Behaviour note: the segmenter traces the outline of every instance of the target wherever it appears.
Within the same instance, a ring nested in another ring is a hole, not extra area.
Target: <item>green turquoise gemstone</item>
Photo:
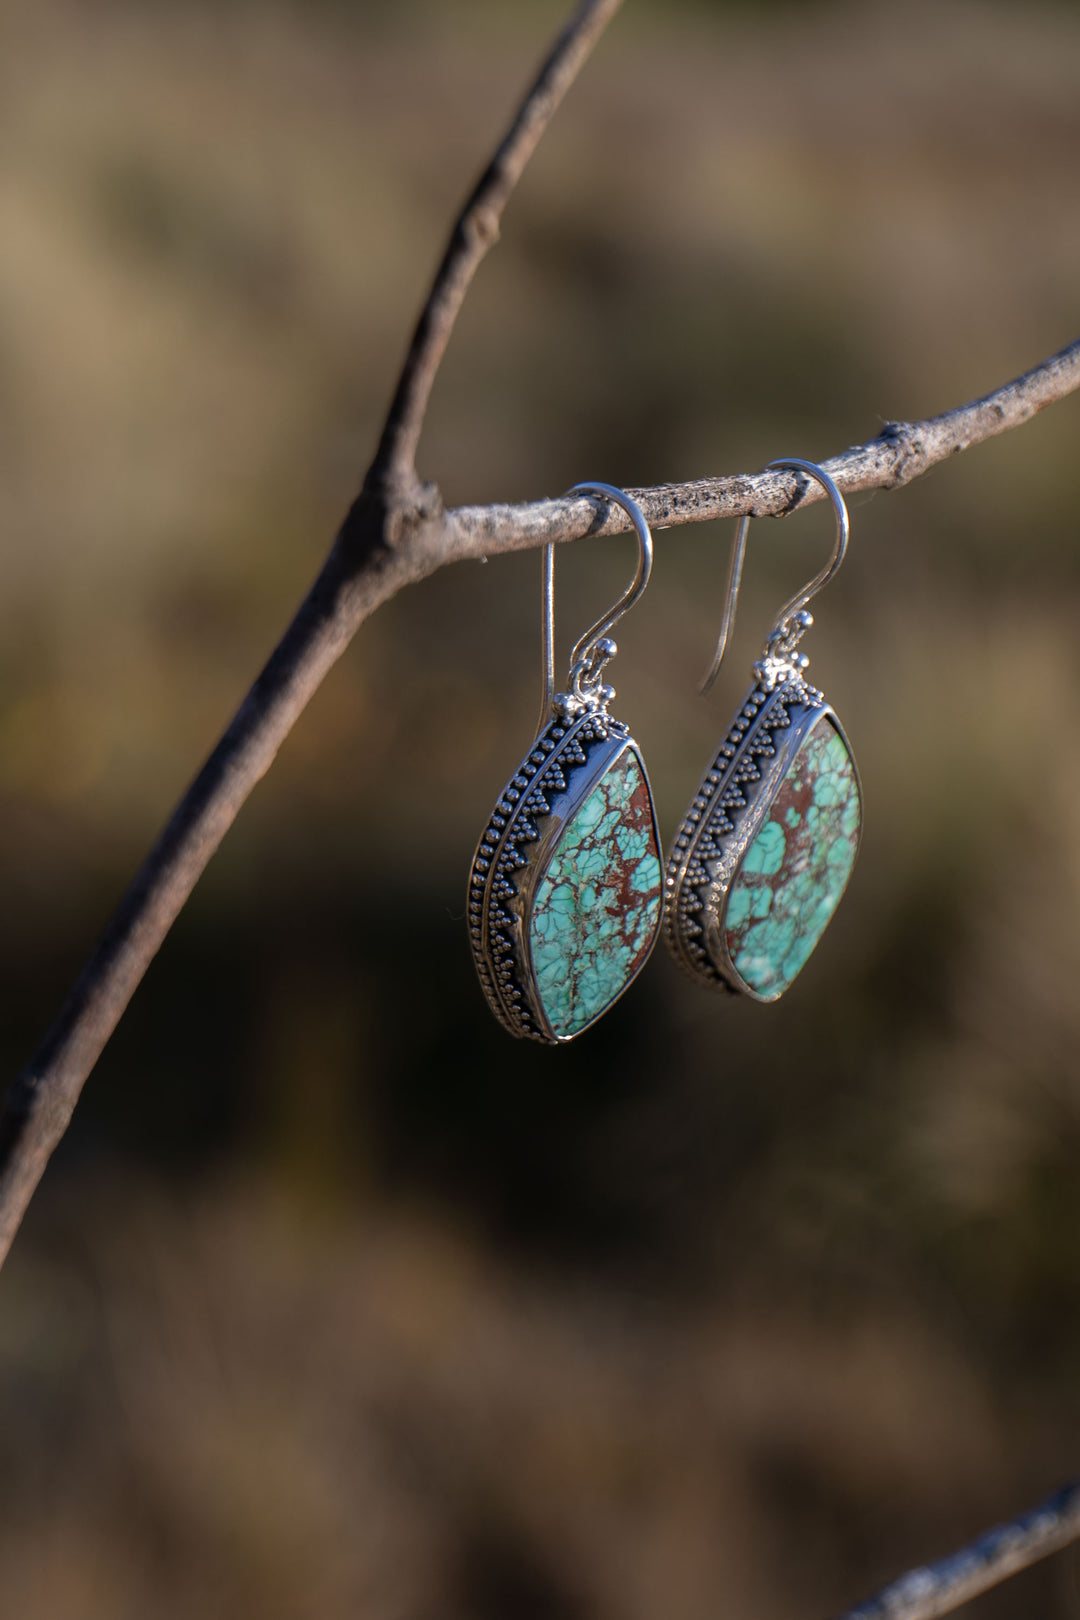
[[[858,846],[862,805],[855,768],[843,736],[823,717],[807,737],[784,778],[764,822],[747,851],[731,889],[723,919],[724,941],[728,957],[751,990],[763,999],[774,1000],[789,987],[810,956],[832,916],[850,877]]]
[[[643,964],[655,940],[661,907],[661,870],[651,795],[639,757],[629,748],[614,763],[568,823],[556,843],[535,894],[529,922],[529,941],[533,971],[543,1010],[556,1037],[567,1038],[583,1030],[618,997]]]

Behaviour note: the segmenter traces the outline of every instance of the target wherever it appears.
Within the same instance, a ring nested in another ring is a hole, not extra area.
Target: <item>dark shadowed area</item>
[[[463,919],[467,863],[492,802],[532,734],[538,659],[536,554],[448,568],[377,615],[327,682],[219,853],[106,1052],[0,1280],[0,1589],[3,1613],[34,1620],[820,1620],[1080,1473],[1080,401],[1072,399],[899,492],[853,500],[851,555],[803,644],[855,747],[866,798],[865,840],[847,899],[797,984],[771,1008],[699,991],[660,952],[601,1026],[559,1052],[514,1043],[490,1020],[472,971]],[[34,1048],[132,871],[274,644],[356,490],[447,225],[564,12],[550,1],[0,0],[0,1054],[6,1079]],[[1080,11],[1063,3],[787,4],[628,0],[535,156],[478,278],[437,386],[419,464],[450,504],[554,495],[584,477],[633,485],[756,469],[781,454],[818,458],[991,389],[1080,333]],[[619,631],[618,706],[642,745],[669,838],[744,687],[777,608],[828,554],[829,516],[754,525],[735,646],[710,699],[695,696],[719,621],[731,526],[661,533],[653,585]],[[555,565],[560,655],[625,583],[633,549],[625,537],[561,548]],[[1068,1551],[969,1607],[976,1620],[1077,1620],[1080,1558]]]

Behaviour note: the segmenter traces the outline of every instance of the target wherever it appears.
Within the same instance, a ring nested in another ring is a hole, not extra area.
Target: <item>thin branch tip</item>
[[[840,1620],[936,1620],[1012,1576],[1080,1539],[1080,1481],[1071,1481],[1035,1508],[987,1532],[971,1544],[937,1562],[910,1570],[870,1599],[845,1613]]]
[[[584,0],[563,28],[525,96],[509,128],[456,219],[414,332],[393,396],[375,460],[404,473],[415,471],[416,455],[435,377],[479,264],[500,238],[501,216],[527,162],[599,36],[623,0]]]

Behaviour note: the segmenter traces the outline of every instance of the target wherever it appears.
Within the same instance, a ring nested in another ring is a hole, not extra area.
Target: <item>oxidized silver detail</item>
[[[700,784],[674,840],[665,871],[662,932],[678,964],[696,980],[763,1000],[743,979],[726,953],[723,924],[726,904],[743,859],[760,830],[791,765],[810,732],[825,716],[848,744],[841,725],[822,693],[805,682],[789,650],[782,654],[778,651],[772,663],[769,655],[754,667],[759,679],[747,694]]]
[[[545,1014],[532,967],[529,937],[531,903],[561,834],[600,781],[625,751],[633,749],[648,787],[642,756],[627,726],[611,717],[600,697],[580,699],[559,693],[553,701],[555,712],[504,789],[480,839],[471,869],[467,904],[470,941],[478,975],[491,1011],[510,1034],[548,1044],[562,1044],[571,1037],[555,1035]],[[653,831],[658,852],[662,847],[653,810]]]

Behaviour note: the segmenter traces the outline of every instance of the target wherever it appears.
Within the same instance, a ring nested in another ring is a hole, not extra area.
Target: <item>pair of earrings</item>
[[[813,621],[807,604],[836,574],[845,556],[850,525],[844,499],[832,479],[816,464],[791,457],[768,465],[800,471],[825,487],[837,519],[836,544],[827,566],[783,608],[754,669],[755,679],[686,812],[662,875],[660,835],[644,762],[629,729],[608,712],[615,693],[602,674],[618,650],[609,632],[647,588],[653,557],[651,532],[637,504],[619,488],[601,483],[578,484],[568,493],[600,496],[621,506],[631,518],[640,547],[635,577],[616,605],[581,638],[571,653],[568,690],[553,696],[553,548],[545,547],[542,578],[543,687],[539,728],[529,751],[504,789],[482,834],[470,874],[467,920],[479,979],[494,1014],[512,1035],[560,1045],[586,1030],[623,993],[646,962],[661,929],[675,958],[695,979],[767,1002],[779,999],[805,964],[836,909],[854,865],[861,829],[861,791],[850,746],[831,706],[803,677],[808,661],[797,645]],[[733,624],[750,520],[747,515],[737,528],[719,641],[703,692],[718,674]]]

